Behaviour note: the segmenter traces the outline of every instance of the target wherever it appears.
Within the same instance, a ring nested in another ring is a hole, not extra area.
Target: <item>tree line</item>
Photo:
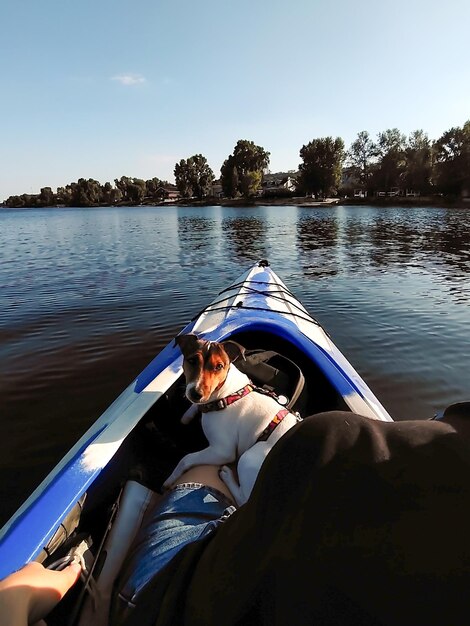
[[[347,194],[354,186],[369,194],[389,192],[394,189],[405,189],[422,194],[439,193],[448,196],[470,195],[470,119],[461,127],[454,127],[444,132],[441,137],[433,142],[423,130],[413,131],[408,137],[395,128],[380,132],[374,140],[367,131],[361,131],[347,151],[342,137],[323,137],[314,139],[300,148],[301,162],[297,168],[295,194],[322,197]],[[24,194],[7,198],[6,205],[11,207],[64,205],[71,206],[88,206],[119,203],[138,204],[144,201],[161,202],[167,197],[170,183],[155,177],[149,180],[123,176],[114,180],[114,186],[107,181],[103,186],[97,180],[80,178],[78,181],[57,189],[55,194],[50,187],[42,188],[39,195]],[[270,153],[252,141],[239,140],[220,169],[220,183],[223,195],[228,198],[249,198],[259,194],[264,174],[269,166]],[[212,195],[215,176],[203,154],[197,154],[174,164],[175,185],[181,197],[202,199]]]
[[[77,182],[73,182],[63,187],[58,187],[55,193],[48,187],[41,188],[40,194],[26,194],[11,196],[5,202],[6,206],[19,208],[24,207],[43,207],[60,205],[86,207],[86,206],[109,205],[120,203],[139,204],[146,198],[152,201],[159,202],[166,198],[169,183],[156,177],[148,180],[123,176],[119,179],[114,179],[114,186],[109,182],[101,185],[98,180],[80,178]]]
[[[346,155],[346,163],[362,188],[370,192],[387,191],[393,188],[409,189],[423,194],[438,193],[450,196],[470,195],[470,119],[461,127],[454,127],[446,131],[436,141],[431,141],[423,130],[416,130],[407,137],[396,128],[387,130],[378,134],[375,142],[366,131],[360,132]]]

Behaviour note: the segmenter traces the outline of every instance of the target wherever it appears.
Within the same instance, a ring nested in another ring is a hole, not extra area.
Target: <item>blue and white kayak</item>
[[[66,455],[3,528],[0,533],[0,579],[32,560],[44,560],[60,542],[58,529],[65,528],[72,514],[77,519],[75,532],[80,531],[80,513],[82,505],[86,513],[87,502],[93,502],[99,484],[100,498],[109,493],[110,503],[117,489],[114,467],[118,456],[126,454],[123,444],[132,440],[143,454],[138,463],[145,465],[145,448],[149,422],[157,426],[155,430],[178,447],[186,435],[175,426],[184,394],[177,392],[182,386],[182,355],[172,340],[122,393]],[[265,261],[261,261],[218,295],[181,333],[192,333],[212,341],[234,339],[246,347],[273,349],[297,362],[304,375],[308,394],[307,405],[309,411],[344,409],[375,419],[392,422],[390,416],[357,372],[334,344],[324,329],[306,310]],[[86,493],[85,505],[81,504]],[[94,517],[88,512],[87,519]]]

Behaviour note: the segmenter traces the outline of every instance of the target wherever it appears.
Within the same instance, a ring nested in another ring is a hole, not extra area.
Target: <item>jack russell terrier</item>
[[[193,466],[205,464],[222,466],[220,476],[231,492],[239,506],[246,502],[251,492],[262,463],[277,440],[288,430],[298,422],[299,418],[280,405],[269,393],[258,390],[244,373],[237,369],[233,363],[240,356],[244,358],[244,348],[231,340],[221,343],[201,340],[194,334],[176,336],[175,341],[183,353],[183,369],[186,381],[186,396],[193,404],[182,417],[182,423],[189,423],[198,412],[202,412],[202,427],[209,444],[207,448],[184,456],[164,484],[164,488],[169,488],[182,474]],[[237,459],[238,483],[233,473],[225,464],[233,462]]]

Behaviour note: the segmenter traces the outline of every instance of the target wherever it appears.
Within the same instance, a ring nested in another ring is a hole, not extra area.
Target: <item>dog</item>
[[[202,427],[209,444],[207,448],[187,455],[182,458],[163,486],[168,489],[185,471],[196,465],[207,464],[222,466],[219,473],[221,478],[233,495],[238,507],[246,502],[251,492],[262,464],[274,444],[282,435],[299,421],[298,417],[282,407],[272,396],[256,391],[249,378],[234,365],[236,358],[244,358],[245,349],[234,341],[226,341],[221,343],[202,340],[193,334],[176,336],[175,341],[183,353],[183,369],[186,381],[186,396],[192,405],[180,420],[187,424],[198,412],[202,412]],[[238,482],[227,464],[237,460]]]

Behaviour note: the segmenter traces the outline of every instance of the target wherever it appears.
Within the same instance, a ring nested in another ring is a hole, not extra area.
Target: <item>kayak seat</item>
[[[245,351],[245,360],[239,358],[235,364],[237,368],[248,376],[254,384],[270,392],[274,392],[279,396],[283,396],[288,399],[285,405],[288,409],[293,410],[302,393],[305,383],[305,379],[301,370],[295,363],[286,357],[272,350],[254,349]]]

